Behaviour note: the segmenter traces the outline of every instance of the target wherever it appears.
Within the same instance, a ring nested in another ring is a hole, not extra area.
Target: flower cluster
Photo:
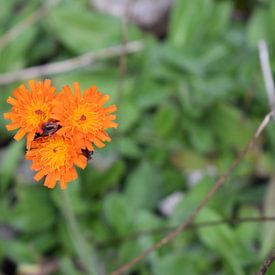
[[[10,124],[6,126],[9,131],[19,129],[14,137],[18,142],[26,135],[27,145],[26,159],[32,160],[32,169],[38,172],[34,178],[37,182],[45,176],[45,180],[44,185],[49,188],[54,188],[59,180],[61,189],[66,189],[67,183],[77,178],[75,166],[85,169],[88,160],[93,152],[95,146],[100,148],[104,146],[104,142],[109,142],[111,139],[105,130],[109,128],[117,128],[118,124],[114,121],[117,117],[111,113],[116,112],[116,106],[112,105],[108,107],[102,107],[109,99],[109,95],[104,95],[98,91],[96,86],[92,86],[81,93],[80,86],[77,82],[73,84],[73,91],[67,84],[57,95],[55,87],[51,86],[51,80],[46,80],[37,82],[33,80],[29,80],[29,90],[23,84],[14,90],[13,97],[8,97],[7,102],[12,105],[11,112],[4,114],[4,118],[11,120]]]

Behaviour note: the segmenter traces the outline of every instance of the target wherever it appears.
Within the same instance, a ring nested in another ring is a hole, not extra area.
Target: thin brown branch
[[[111,275],[117,275],[122,274],[131,269],[135,265],[144,259],[147,255],[156,250],[160,248],[172,240],[188,227],[194,220],[204,207],[205,207],[216,192],[228,178],[238,165],[242,161],[244,157],[250,149],[255,143],[259,136],[269,123],[273,114],[274,116],[275,110],[267,114],[257,129],[254,135],[249,142],[239,154],[237,158],[233,162],[225,173],[219,177],[210,191],[206,195],[202,201],[199,205],[183,223],[174,230],[168,234],[159,241],[147,249],[130,261],[111,273]]]
[[[13,27],[9,30],[2,36],[0,38],[0,47],[2,47],[6,46],[9,42],[13,40],[17,37],[25,30],[44,16],[46,15],[49,10],[50,7],[57,5],[60,1],[61,0],[51,0],[53,1],[49,1],[49,3],[45,4],[43,4],[40,8]]]
[[[198,228],[212,226],[216,226],[220,225],[225,224],[237,225],[243,223],[269,222],[275,222],[275,216],[273,217],[267,217],[262,216],[258,217],[246,217],[230,219],[225,219],[213,221],[207,221],[198,223],[194,223],[190,224],[186,227],[186,230],[196,229]],[[164,233],[168,231],[174,230],[177,228],[175,227],[165,227],[161,228],[156,228],[135,232],[131,234],[99,242],[97,245],[98,248],[106,248],[112,246],[114,246],[126,241],[136,240],[139,237],[145,235],[151,235]]]
[[[273,250],[267,257],[260,268],[260,269],[257,274],[258,275],[262,275],[266,274],[266,273],[271,266],[272,264],[275,260],[275,250]]]
[[[52,75],[71,71],[90,65],[97,60],[110,58],[120,56],[123,51],[127,54],[134,53],[143,49],[145,45],[140,41],[131,41],[133,42],[128,42],[125,46],[119,45],[104,49],[94,52],[87,53],[75,58],[68,59],[64,61],[56,62],[44,65],[36,66],[8,73],[0,74],[0,85],[10,84],[16,81],[19,81]]]

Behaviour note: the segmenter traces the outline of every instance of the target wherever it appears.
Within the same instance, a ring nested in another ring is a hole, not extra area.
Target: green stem
[[[87,274],[94,275],[98,275],[99,273],[98,269],[99,271],[98,263],[96,255],[92,246],[88,246],[87,243],[82,234],[71,206],[70,197],[68,192],[70,191],[66,190],[62,190],[61,192],[63,199],[63,205],[62,209],[64,216],[69,228],[69,231],[73,244],[78,255],[80,260],[87,272]]]

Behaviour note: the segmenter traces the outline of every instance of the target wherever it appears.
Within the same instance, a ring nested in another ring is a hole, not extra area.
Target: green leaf
[[[203,156],[195,151],[187,150],[179,150],[175,152],[174,152],[172,157],[173,163],[177,168],[183,169],[187,171],[191,171],[201,169],[206,169],[209,164],[208,160]]]
[[[244,273],[241,264],[240,258],[238,257],[240,249],[240,244],[231,228],[225,224],[209,227],[198,227],[198,234],[200,239],[208,248],[212,250],[218,255],[224,257],[224,258],[231,269],[233,275],[234,274],[243,275]],[[208,207],[205,207],[199,214],[195,222],[200,222],[220,220],[223,218],[219,214]]]
[[[0,72],[4,72],[11,71],[24,67],[28,63],[29,59],[29,54],[31,54],[31,46],[38,32],[38,27],[34,24],[24,29],[18,33],[18,35],[13,38],[6,44],[4,42],[4,47],[0,45]],[[17,24],[21,26],[22,25],[22,21],[26,20],[26,17],[33,13],[36,8],[37,10],[37,5],[36,1],[29,1],[22,5],[19,13],[17,13],[17,16],[9,16],[7,25],[11,28]]]
[[[262,238],[260,254],[260,259],[264,259],[270,251],[274,248],[275,244],[275,226],[274,222],[269,222],[271,223],[265,223],[263,226],[262,234]],[[266,196],[264,202],[264,216],[270,217],[275,216],[275,178],[273,177],[270,181],[268,187],[266,191]]]
[[[0,72],[15,71],[13,70],[19,69],[23,67],[27,64],[28,60],[27,55],[28,57],[28,50],[30,49],[34,39],[37,33],[37,29],[34,25],[23,32],[11,42],[10,41],[9,45],[4,48],[0,49]]]
[[[200,181],[191,189],[185,195],[181,201],[176,205],[175,209],[170,218],[170,223],[173,225],[177,225],[182,221],[186,219],[194,210],[199,204],[213,185],[213,179],[209,177],[205,177]],[[210,203],[211,205],[215,203],[213,199]]]
[[[103,66],[95,69],[82,72],[76,72],[68,73],[56,76],[53,79],[53,81],[60,90],[65,84],[69,84],[72,88],[72,82],[79,82],[81,86],[82,91],[88,88],[92,85],[96,85],[100,91],[104,94],[108,94],[110,97],[110,101],[106,103],[106,106],[115,102],[117,98],[117,91],[116,89],[118,81],[118,70],[109,66]]]
[[[0,34],[3,35],[4,31],[2,29],[4,28],[1,26],[5,26],[5,25],[10,18],[11,18],[13,9],[17,0],[12,0],[7,2],[4,0],[0,0],[0,7],[1,5],[0,14]]]
[[[142,161],[138,167],[129,175],[127,179],[127,183],[125,192],[125,196],[128,202],[134,209],[145,208],[151,208],[155,207],[158,200],[162,193],[160,189],[158,172],[154,168],[150,163],[146,161]]]
[[[134,138],[126,137],[119,137],[117,140],[113,141],[115,143],[114,147],[115,146],[120,154],[125,157],[136,158],[140,156],[141,154],[141,150],[133,139]]]
[[[108,169],[101,171],[103,170],[97,170],[89,168],[87,168],[83,171],[81,173],[81,177],[83,184],[83,188],[86,195],[93,196],[98,195],[102,196],[109,190],[113,188],[115,188],[115,186],[119,184],[121,177],[124,175],[125,171],[125,164],[122,160],[118,160]]]
[[[150,79],[146,79],[146,77],[144,77],[140,79],[141,82],[139,87],[137,87],[135,97],[138,105],[142,108],[148,108],[159,105],[160,104],[164,101],[168,100],[167,99],[171,94],[171,87],[169,86],[165,86],[162,84],[155,81],[154,81],[151,76]]]
[[[133,222],[134,212],[131,206],[124,196],[117,194],[113,193],[105,197],[104,202],[103,209],[104,207],[104,215],[108,224],[110,225],[115,232],[116,233],[120,236],[130,232],[131,228],[132,230]]]
[[[53,9],[48,18],[48,24],[54,33],[65,46],[76,53],[84,53],[90,51],[97,50],[119,44],[121,40],[121,23],[119,19],[105,14],[97,13],[92,10],[87,9],[85,6],[78,3],[72,3],[74,4],[63,6],[65,5],[60,5],[60,7]],[[131,26],[129,26],[129,40],[135,39],[139,36],[139,32]]]
[[[209,117],[208,123],[210,127],[209,130],[213,132],[213,134],[217,137],[220,144],[222,148],[226,148],[228,149],[231,147],[235,148],[240,149],[245,145],[252,135],[251,124],[247,123],[243,123],[243,120],[241,111],[235,107],[231,105],[220,104],[213,109]]]
[[[18,201],[16,205],[13,209],[13,213],[10,219],[10,223],[16,228],[23,231],[30,232],[38,232],[47,229],[52,226],[55,220],[56,216],[55,217],[56,212],[53,207],[49,198],[49,195],[44,187],[39,189],[36,185],[31,187],[26,187],[17,189]]]
[[[275,22],[275,5],[274,1],[270,1],[265,5],[268,5],[268,8],[262,8],[261,6],[257,9],[256,9],[252,15],[252,16],[249,21],[247,32],[248,40],[249,41],[251,45],[256,46],[260,40],[265,40],[272,45],[275,43],[275,41],[273,33],[273,26]]]
[[[169,104],[170,105],[164,105],[160,108],[155,117],[155,127],[156,131],[161,137],[165,137],[173,135],[173,130],[175,130],[178,125],[179,115],[180,117],[179,112],[176,108],[176,106],[173,106]]]
[[[78,178],[72,182],[70,182],[68,188],[65,192],[68,192],[70,200],[70,202],[72,210],[75,214],[79,214],[84,213],[89,209],[89,205],[88,204],[81,196],[81,191],[82,185],[81,187],[81,182]],[[58,185],[50,194],[52,199],[59,208],[62,209],[63,205],[63,201],[64,199],[59,189]]]
[[[242,260],[246,257],[252,261],[254,260],[254,255],[250,253],[256,241],[258,240],[260,228],[259,223],[248,223],[244,222],[239,224],[236,228],[236,229],[235,233],[239,240],[239,242],[243,245],[241,245],[246,253],[243,253]],[[252,217],[259,217],[260,215],[259,210],[254,207],[244,205],[240,208],[238,216],[239,218]]]
[[[73,275],[80,275],[84,273],[82,272],[77,270],[77,268],[73,262],[70,256],[68,255],[61,258],[59,258],[59,267],[62,274]]]
[[[140,110],[137,105],[132,102],[124,102],[120,104],[118,108],[117,115],[118,116],[117,120],[119,124],[119,128],[121,132],[125,132],[131,129],[134,125],[139,119],[141,114],[140,111]]]
[[[230,21],[230,17],[232,9],[232,5],[227,2],[216,3],[215,1],[209,0],[203,0],[185,1],[177,0],[173,6],[171,20],[169,30],[169,39],[172,44],[180,48],[192,45],[196,46],[203,41],[204,43],[211,39],[215,38],[224,33]]]
[[[155,265],[155,274],[162,275],[168,275],[166,274],[172,275],[187,274],[198,275],[200,274],[196,268],[197,266],[195,262],[191,262],[189,257],[185,255],[178,255],[174,253],[162,257],[159,261],[158,265]]]
[[[42,235],[39,231],[37,235],[35,235],[35,238],[32,238],[32,243],[35,247],[41,254],[48,251],[57,245],[59,241],[54,231],[50,230],[46,232],[45,233],[44,231]]]
[[[23,156],[22,151],[24,143],[23,142],[19,142],[13,141],[6,149],[2,157],[0,169],[0,175],[1,181],[0,190],[5,190],[7,187],[10,181],[15,175],[16,169],[20,160]]]
[[[34,262],[36,257],[35,253],[33,249],[24,239],[19,239],[19,238],[15,241],[0,239],[0,250],[3,249],[5,253],[4,256],[8,257],[18,263],[23,262]]]
[[[188,126],[184,126],[189,128],[188,129],[189,139],[191,144],[194,148],[197,151],[201,153],[206,153],[212,151],[214,151],[215,147],[215,144],[212,132],[210,131],[208,126],[201,122],[198,124],[196,124],[192,122]]]
[[[172,167],[168,165],[162,170],[161,175],[163,178],[164,185],[163,183],[164,194],[166,194],[167,195],[182,189],[184,185],[185,188],[185,179],[182,174],[181,171],[179,171],[173,167]]]

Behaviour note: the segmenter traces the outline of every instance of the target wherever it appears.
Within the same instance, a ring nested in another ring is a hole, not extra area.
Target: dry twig
[[[144,45],[142,41],[133,41],[128,43],[125,45],[119,45],[104,49],[94,52],[87,53],[75,58],[68,59],[64,61],[56,62],[44,65],[36,66],[8,73],[0,74],[0,85],[10,84],[16,81],[19,81],[52,75],[72,71],[76,69],[82,68],[91,64],[97,60],[120,56],[124,52],[127,54],[138,52],[144,48]]]
[[[119,72],[118,91],[118,97],[117,101],[119,102],[122,96],[122,94],[124,86],[124,82],[127,72],[127,60],[126,53],[127,52],[123,51],[120,56],[119,61]],[[126,8],[122,18],[121,20],[122,38],[122,44],[125,49],[128,42],[128,31],[129,15],[128,13],[131,0],[128,0],[126,4]]]
[[[135,265],[144,259],[147,255],[156,250],[160,248],[172,240],[176,237],[182,232],[191,224],[201,211],[205,207],[216,192],[228,178],[238,165],[242,161],[244,157],[250,149],[255,143],[264,129],[266,128],[270,121],[272,116],[275,114],[275,111],[271,111],[273,112],[268,113],[260,124],[251,140],[249,142],[239,154],[238,156],[233,162],[225,173],[219,177],[210,191],[206,195],[202,201],[199,205],[183,223],[174,230],[165,236],[159,241],[147,249],[137,256],[132,260],[111,273],[111,275],[119,275],[131,269]]]
[[[267,273],[265,272],[267,272],[269,268],[275,260],[275,250],[273,250],[268,256],[265,260],[260,268],[259,273],[258,271],[257,275],[263,275]]]
[[[275,109],[275,87],[270,64],[269,57],[268,47],[266,41],[263,40],[258,43],[259,55],[262,70],[262,74],[263,74],[266,91],[270,107],[271,111]]]
[[[245,223],[266,222],[275,222],[275,217],[267,217],[261,216],[263,217],[246,217],[230,219],[225,219],[213,221],[208,221],[196,223],[189,224],[187,228],[186,226],[186,230],[196,229],[201,227],[216,226],[220,225],[225,224],[237,225],[241,223]],[[152,229],[135,232],[131,234],[104,241],[98,243],[97,246],[100,248],[104,248],[119,244],[122,242],[127,241],[134,240],[139,237],[145,235],[158,234],[166,232],[174,229],[176,229],[171,227],[167,227],[165,228],[154,228]]]

